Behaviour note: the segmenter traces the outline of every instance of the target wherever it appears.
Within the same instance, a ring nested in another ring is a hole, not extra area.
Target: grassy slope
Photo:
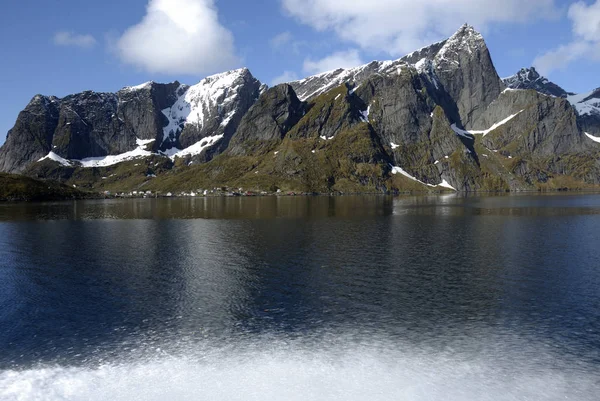
[[[35,201],[52,200],[75,199],[79,199],[87,197],[88,195],[74,188],[52,181],[42,181],[23,176],[0,173],[0,201]]]

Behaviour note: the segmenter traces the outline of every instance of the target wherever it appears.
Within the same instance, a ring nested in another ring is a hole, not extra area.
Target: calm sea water
[[[431,197],[233,198],[102,201],[0,205],[0,400],[597,400],[600,393],[600,195],[465,197],[451,195]]]

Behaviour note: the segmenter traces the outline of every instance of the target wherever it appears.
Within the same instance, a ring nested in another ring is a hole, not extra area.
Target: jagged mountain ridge
[[[570,104],[574,107],[579,117],[581,127],[584,131],[589,133],[600,134],[600,88],[587,93],[579,94],[568,92],[559,86],[539,74],[533,66],[529,68],[523,68],[516,74],[503,80],[508,88],[517,90],[526,89],[530,89],[546,95],[567,99]]]
[[[523,68],[514,75],[503,79],[504,82],[508,88],[515,89],[531,89],[544,94],[557,97],[566,98],[573,95],[554,83],[550,81],[545,77],[541,76],[533,66],[529,68]]]
[[[564,157],[574,155],[593,160],[596,142],[583,132],[584,120],[563,98],[553,101],[527,90],[505,90],[505,83],[498,77],[483,37],[467,24],[450,38],[414,52],[396,61],[374,62],[349,70],[338,70],[267,89],[245,69],[214,75],[193,86],[149,83],[123,89],[116,94],[98,94],[87,92],[62,99],[38,96],[24,110],[0,152],[0,169],[72,181],[87,174],[79,170],[83,167],[107,167],[143,157],[153,161],[160,154],[176,163],[153,162],[165,166],[166,175],[186,175],[184,166],[199,165],[189,182],[202,178],[203,182],[265,184],[324,191],[363,188],[380,191],[409,186],[407,181],[417,186],[455,188],[460,190],[507,189],[531,189],[556,175],[579,174],[576,168],[565,164]],[[598,180],[597,165],[586,165],[586,172],[577,178],[595,184]],[[148,164],[142,184],[151,186],[163,178]],[[592,119],[586,132],[594,134],[597,125]],[[588,104],[596,97],[591,94],[579,100]],[[230,176],[222,174],[236,165]]]
[[[423,48],[395,61],[374,61],[366,65],[346,70],[340,69],[289,83],[303,100],[309,100],[342,83],[348,83],[358,88],[364,81],[377,74],[387,75],[397,73],[404,69],[414,67],[428,79],[438,90],[441,85],[456,102],[463,126],[469,127],[475,124],[482,110],[498,96],[504,87],[494,68],[487,46],[482,36],[472,27],[466,24],[448,39]],[[464,64],[469,65],[467,69],[460,67]]]
[[[148,82],[137,86],[124,88],[116,93],[98,93],[89,91],[61,98],[36,95],[18,118],[14,128],[9,131],[5,145],[0,150],[0,171],[16,173],[23,171],[27,166],[47,156],[73,161],[89,161],[90,168],[96,166],[92,161],[110,157],[130,153],[135,156],[149,152],[160,153],[170,157],[194,155],[209,158],[206,154],[206,144],[216,146],[229,140],[235,131],[242,117],[265,89],[264,85],[254,78],[248,69],[244,68],[205,78],[194,86],[182,85],[178,82],[167,84]]]

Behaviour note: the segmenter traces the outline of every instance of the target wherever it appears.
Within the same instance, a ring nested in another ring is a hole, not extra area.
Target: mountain
[[[465,23],[453,36],[446,40],[421,49],[395,61],[373,62],[367,65],[347,70],[341,69],[321,74],[298,81],[290,83],[302,100],[309,100],[343,83],[358,87],[366,80],[375,75],[392,75],[399,72],[403,69],[416,68],[436,90],[446,92],[456,104],[462,123],[467,127],[471,127],[479,117],[481,113],[500,93],[505,87],[497,74],[484,38],[472,27]]]
[[[597,136],[600,135],[600,88],[599,88],[591,92],[577,95],[572,95],[567,98],[569,102],[573,105],[576,110],[579,117],[581,127],[586,132]]]
[[[0,170],[56,180],[89,189],[178,191],[227,186],[261,191],[338,192],[543,190],[565,188],[587,188],[600,184],[600,98],[598,90],[580,96],[569,93],[539,75],[534,69],[524,69],[504,81],[498,76],[484,38],[472,26],[464,25],[451,37],[393,61],[375,61],[356,68],[335,70],[267,89],[245,68],[208,77],[194,85],[148,83],[123,89],[114,94],[86,92],[61,98],[36,95],[18,118],[0,152]]]
[[[56,160],[70,160],[74,164],[92,167],[100,166],[155,152],[170,156],[195,157],[201,160],[208,160],[213,156],[207,152],[208,144],[216,148],[215,153],[222,151],[237,128],[242,117],[257,99],[265,88],[246,68],[205,78],[195,86],[182,85],[177,82],[167,84],[147,83],[133,87],[127,87],[116,93],[98,93],[90,91],[61,98],[36,95],[20,114],[14,127],[8,133],[5,145],[0,150],[0,172],[20,173],[29,165],[46,157]]]
[[[507,87],[513,89],[531,89],[550,96],[565,98],[573,94],[566,91],[562,88],[539,74],[534,67],[529,68],[523,68],[513,76],[502,79]]]
[[[541,75],[533,67],[522,69],[516,74],[503,80],[508,88],[517,90],[524,89],[531,89],[543,94],[567,99],[570,104],[574,107],[579,118],[579,123],[583,131],[597,135],[600,134],[600,88],[588,93],[578,94],[568,92]]]

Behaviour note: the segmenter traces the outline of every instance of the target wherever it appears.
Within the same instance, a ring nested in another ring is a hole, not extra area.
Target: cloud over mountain
[[[281,0],[284,10],[302,23],[321,31],[332,30],[341,39],[357,45],[364,50],[387,53],[393,56],[400,56],[429,43],[440,39],[452,33],[456,27],[467,21],[481,29],[495,22],[523,22],[555,15],[555,0],[502,0],[431,0],[425,1],[403,0],[357,0],[351,1],[329,0]]]
[[[573,4],[569,7],[568,16],[571,21],[574,38],[570,43],[560,46],[555,49],[549,51],[535,59],[534,64],[542,74],[548,75],[555,70],[563,69],[573,62],[582,59],[586,59],[594,61],[600,61],[600,0],[598,0],[594,3],[589,5],[581,1]]]
[[[149,0],[146,14],[140,22],[126,30],[117,43],[118,54],[125,63],[135,65],[153,73],[199,75],[232,68],[239,63],[235,50],[233,34],[219,22],[217,9],[213,0]]]

